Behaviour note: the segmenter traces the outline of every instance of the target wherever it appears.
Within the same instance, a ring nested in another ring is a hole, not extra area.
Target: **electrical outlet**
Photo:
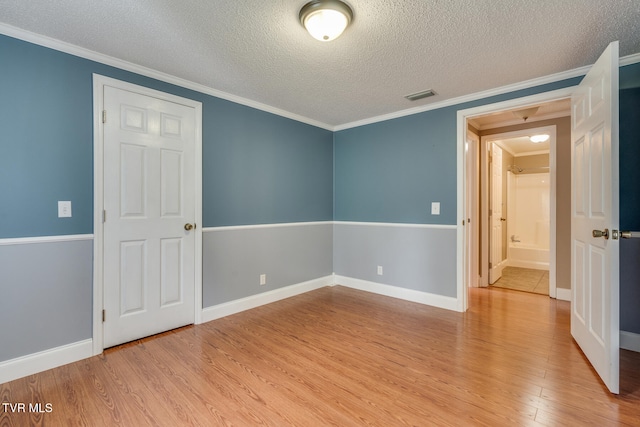
[[[434,215],[440,215],[440,202],[432,202],[431,205],[431,214]]]
[[[382,276],[383,274],[383,267],[381,266],[377,266],[377,275],[378,275]]]
[[[259,282],[261,286],[264,285],[266,285],[266,274],[260,274],[259,281],[261,282]]]

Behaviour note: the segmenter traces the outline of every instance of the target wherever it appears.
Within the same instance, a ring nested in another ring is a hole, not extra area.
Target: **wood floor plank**
[[[621,351],[621,395],[610,395],[570,336],[570,304],[543,296],[501,289],[472,289],[468,313],[457,313],[337,286],[324,288],[201,325],[185,327],[106,350],[102,355],[0,385],[0,400],[4,403],[51,404],[53,411],[19,413],[0,410],[0,427],[31,425],[122,426],[209,425],[238,426],[256,425],[273,426],[418,426],[427,425],[446,426],[637,425],[640,418],[640,353]]]

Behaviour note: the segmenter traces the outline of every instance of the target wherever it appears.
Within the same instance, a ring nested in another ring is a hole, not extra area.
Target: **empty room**
[[[0,6],[0,426],[47,425],[319,425],[637,425],[640,413],[640,170],[634,162],[640,155],[640,3],[623,0],[543,2],[462,0],[393,2],[385,0],[187,1],[4,0]]]

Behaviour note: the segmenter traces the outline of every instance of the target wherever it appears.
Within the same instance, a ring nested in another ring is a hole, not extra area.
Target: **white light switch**
[[[58,216],[59,218],[68,217],[72,217],[72,212],[71,201],[58,201]]]
[[[431,205],[431,214],[434,215],[440,215],[440,202],[432,202]]]

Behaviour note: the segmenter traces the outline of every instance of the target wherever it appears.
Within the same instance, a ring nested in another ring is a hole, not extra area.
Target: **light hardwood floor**
[[[376,426],[546,425],[579,426],[640,425],[640,354],[622,351],[621,395],[609,394],[569,335],[569,303],[534,294],[498,289],[472,289],[470,309],[466,314],[453,312],[336,286],[322,289],[197,326],[186,327],[107,350],[102,355],[1,385],[1,402],[51,404],[51,413],[13,413],[0,410],[0,426],[52,425],[129,426],[227,425]]]

